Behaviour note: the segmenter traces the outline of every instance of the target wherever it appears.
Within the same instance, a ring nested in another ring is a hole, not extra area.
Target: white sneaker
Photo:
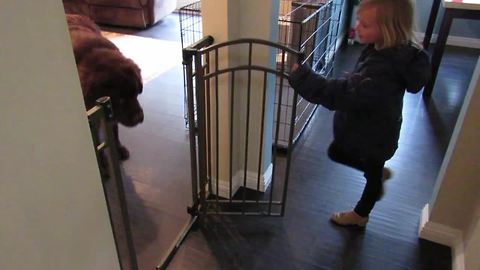
[[[354,226],[365,227],[369,219],[368,217],[363,217],[357,214],[356,212],[352,211],[348,211],[346,212],[339,212],[335,213],[331,216],[330,220],[334,223],[341,226]]]

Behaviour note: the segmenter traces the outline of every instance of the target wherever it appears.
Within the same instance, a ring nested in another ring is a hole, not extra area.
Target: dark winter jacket
[[[406,90],[412,93],[418,93],[428,80],[430,69],[429,58],[425,51],[413,45],[403,45],[398,47],[379,50],[375,49],[373,45],[368,45],[362,52],[353,73],[342,79],[327,79],[316,73],[307,65],[303,65],[291,74],[289,81],[292,87],[305,99],[310,102],[322,105],[330,110],[335,110],[334,123],[334,140],[346,151],[355,157],[362,158],[368,157],[384,160],[389,160],[397,149],[402,119],[403,96]]]

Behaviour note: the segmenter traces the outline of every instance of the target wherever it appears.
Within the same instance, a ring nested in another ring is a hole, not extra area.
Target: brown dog
[[[122,160],[128,159],[129,153],[127,149],[120,143],[118,135],[118,127],[117,122],[122,124],[128,127],[132,127],[142,122],[144,117],[142,108],[137,100],[137,96],[142,92],[143,86],[139,67],[130,59],[126,58],[113,43],[101,35],[100,30],[96,24],[87,17],[80,15],[67,14],[66,16],[76,63],[83,94],[85,105],[87,110],[93,107],[97,99],[103,96],[110,96],[112,103],[115,123],[114,126],[115,139],[119,147],[118,152]]]

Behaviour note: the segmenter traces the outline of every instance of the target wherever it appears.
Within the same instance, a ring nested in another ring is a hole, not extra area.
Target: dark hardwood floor
[[[420,94],[405,96],[404,121],[399,148],[394,158],[385,164],[393,170],[393,176],[386,184],[385,196],[376,206],[365,231],[338,227],[328,222],[331,212],[353,208],[365,184],[361,173],[333,162],[326,157],[326,150],[331,140],[332,113],[320,107],[296,144],[293,156],[286,214],[283,218],[230,216],[226,217],[212,217],[206,220],[205,225],[189,234],[171,262],[168,269],[388,269],[451,269],[450,248],[418,239],[418,225],[421,210],[431,197],[437,175],[476,62],[480,51],[466,48],[447,47],[431,100],[425,102]],[[140,269],[154,269],[189,219],[186,208],[191,202],[188,135],[183,118],[183,83],[181,58],[177,66],[145,85],[140,101],[145,109],[145,123],[132,129],[122,128],[120,132],[121,139],[131,152],[131,158],[123,164],[127,197]],[[150,29],[143,31],[107,29],[155,38],[180,41],[178,15],[172,14]],[[337,55],[337,74],[351,70],[360,50],[360,45],[341,48]]]
[[[130,151],[130,158],[122,163],[125,191],[130,215],[133,238],[137,255],[139,269],[154,269],[162,259],[190,219],[186,211],[187,206],[191,204],[190,159],[188,135],[188,131],[185,127],[183,115],[183,74],[182,59],[178,59],[178,63],[172,68],[144,85],[143,93],[138,98],[144,110],[145,119],[143,123],[133,128],[128,128],[121,126],[119,132],[121,141]],[[169,41],[176,41],[180,43],[179,18],[172,14],[148,30],[142,31],[131,29],[102,26],[103,30],[139,35]],[[125,242],[123,237],[120,243],[125,250]],[[158,59],[158,65],[162,65],[162,59]],[[167,57],[171,52],[164,51]],[[122,258],[127,253],[123,251]],[[177,50],[181,51],[180,44]]]

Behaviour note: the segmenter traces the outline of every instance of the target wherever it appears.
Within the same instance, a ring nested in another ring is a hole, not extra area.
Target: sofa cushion
[[[102,24],[141,28],[145,28],[156,23],[164,17],[174,11],[176,4],[176,0],[62,0],[63,2],[66,13],[76,13],[85,15],[89,17],[97,23]]]
[[[83,0],[63,0],[64,9],[65,13],[70,14],[80,14],[85,16],[89,16],[89,11],[87,3]]]
[[[142,8],[142,5],[141,0],[86,0],[89,5],[95,5],[112,7],[125,8]]]
[[[122,8],[114,7],[109,7],[97,5],[90,5],[90,17],[96,22],[100,24],[104,24],[120,26],[134,27],[141,28],[145,28],[148,24],[144,15],[145,15],[143,9]]]

